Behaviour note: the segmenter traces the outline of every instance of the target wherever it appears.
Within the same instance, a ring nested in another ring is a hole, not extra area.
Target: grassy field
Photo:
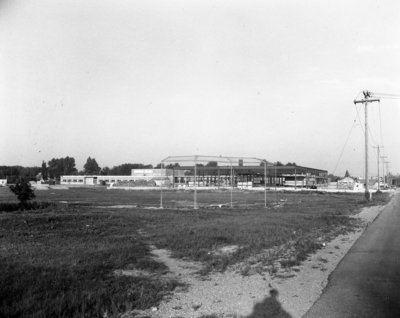
[[[132,191],[78,188],[69,190],[36,191],[37,200],[54,202],[57,206],[38,211],[22,211],[0,214],[0,316],[9,317],[102,317],[106,311],[110,317],[133,308],[142,309],[157,305],[165,295],[173,291],[180,283],[164,276],[168,268],[152,259],[150,245],[171,250],[173,256],[204,262],[204,274],[214,270],[225,270],[227,266],[237,264],[268,250],[275,251],[260,258],[261,265],[270,265],[279,257],[288,256],[281,261],[283,266],[292,266],[302,261],[332,235],[353,229],[357,221],[347,216],[355,213],[367,204],[384,204],[388,199],[386,195],[376,197],[374,203],[365,203],[362,194],[268,193],[268,208],[264,208],[264,193],[238,191],[234,193],[235,208],[212,208],[208,206],[230,201],[230,192],[198,192],[201,209],[195,210],[189,209],[194,194],[188,191],[164,192],[164,205],[171,208],[163,209],[148,209],[159,204],[159,191]],[[114,273],[119,269],[144,270],[152,275],[119,276]],[[10,202],[15,200],[7,188],[0,188],[0,202]],[[238,248],[233,254],[216,253],[219,248],[232,245]],[[121,208],[122,204],[131,207]],[[286,255],[287,250],[291,251],[290,255]]]

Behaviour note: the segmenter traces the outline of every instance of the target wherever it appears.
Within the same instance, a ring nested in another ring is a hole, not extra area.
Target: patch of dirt
[[[235,253],[239,248],[239,246],[237,245],[228,245],[230,246],[225,246],[218,249],[212,252],[215,255],[227,255]]]
[[[108,205],[105,205],[101,206],[93,206],[96,208],[105,208],[103,209],[111,208],[116,209],[121,208],[119,209],[132,208],[136,208],[139,206],[135,205],[114,205],[106,206]]]
[[[178,279],[188,287],[180,288],[171,296],[165,299],[158,308],[148,309],[144,314],[152,318],[166,318],[190,317],[197,318],[209,315],[222,318],[227,317],[235,318],[254,317],[258,307],[272,304],[279,307],[293,318],[299,318],[303,316],[321,294],[328,281],[328,277],[362,233],[366,226],[374,220],[383,208],[374,206],[363,209],[356,217],[360,219],[365,226],[352,233],[340,235],[329,242],[325,242],[320,250],[305,261],[301,265],[289,268],[283,268],[276,264],[272,264],[273,272],[263,270],[257,271],[255,267],[244,264],[240,270],[238,266],[222,273],[213,273],[206,277],[195,274],[202,268],[202,264],[172,258],[169,251],[160,249],[154,249],[153,253],[156,260],[161,261],[168,266],[171,276]],[[276,297],[271,301],[270,293],[272,289],[277,291]],[[227,247],[228,252],[234,247]],[[289,317],[284,315],[278,317]]]
[[[153,274],[149,272],[144,270],[132,269],[127,270],[121,269],[119,269],[114,271],[114,275],[119,276],[123,276],[138,277],[149,276],[153,276]]]
[[[191,262],[183,260],[177,259],[171,257],[171,252],[167,250],[163,249],[156,249],[155,246],[150,246],[153,248],[152,253],[156,261],[164,263],[169,269],[170,275],[180,279],[184,282],[189,279],[193,275],[202,269],[202,264],[198,262]]]

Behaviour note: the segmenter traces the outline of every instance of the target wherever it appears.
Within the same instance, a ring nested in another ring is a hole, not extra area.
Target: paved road
[[[361,237],[353,246],[336,269],[331,275],[328,285],[320,298],[303,318],[324,317],[339,317],[343,318],[350,317],[400,317],[400,194],[398,191],[395,196],[373,224],[369,226]]]

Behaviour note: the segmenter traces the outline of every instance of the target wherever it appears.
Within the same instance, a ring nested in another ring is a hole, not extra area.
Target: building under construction
[[[197,165],[196,167],[192,166],[185,166],[173,167],[173,187],[187,186],[212,187],[225,187],[229,186],[240,187],[262,187],[266,186],[293,187],[306,187],[310,188],[327,186],[328,181],[327,176],[328,172],[324,170],[300,166],[269,166],[265,167],[261,165],[257,166],[238,165],[229,167],[227,166],[201,166]]]
[[[162,162],[163,166],[173,170],[172,175],[172,187],[190,187],[194,186],[205,187],[264,187],[268,186],[291,187],[305,187],[312,188],[325,186],[328,184],[327,171],[319,169],[293,165],[272,164],[264,159],[243,157],[204,156],[196,155],[194,156],[175,156],[165,158]]]
[[[161,169],[133,169],[130,176],[102,176],[98,175],[92,176],[61,176],[61,184],[70,185],[102,185],[122,187],[171,187],[175,188],[188,187],[207,187],[214,188],[235,187],[242,188],[265,187],[285,187],[308,188],[323,187],[328,185],[327,171],[319,169],[293,165],[276,165],[259,158],[245,158],[214,156],[197,156],[182,156],[168,157],[161,162]]]

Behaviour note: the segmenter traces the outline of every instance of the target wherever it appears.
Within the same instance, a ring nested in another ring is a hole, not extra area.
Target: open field
[[[365,203],[362,194],[268,193],[268,209],[264,208],[264,193],[234,191],[234,209],[202,207],[197,210],[187,209],[194,195],[191,191],[164,192],[164,204],[169,209],[148,209],[159,204],[159,191],[136,191],[106,190],[102,188],[77,188],[68,190],[36,191],[37,200],[57,203],[56,207],[38,211],[6,213],[0,213],[0,317],[25,316],[37,317],[60,316],[101,317],[106,311],[110,317],[134,308],[142,309],[157,305],[162,298],[182,284],[167,275],[167,266],[152,256],[153,246],[171,251],[173,257],[202,262],[203,266],[201,273],[206,275],[212,271],[223,271],[267,251],[271,252],[256,260],[261,264],[258,269],[272,271],[277,259],[283,267],[297,265],[304,260],[324,242],[335,235],[354,229],[358,221],[347,216],[357,213],[364,205],[382,204],[388,200],[387,195],[377,196],[373,203]],[[198,201],[206,206],[229,202],[230,192],[198,192]],[[15,200],[7,188],[0,188],[0,203]],[[129,270],[130,276],[119,275],[117,270]],[[231,253],[220,253],[223,247],[231,247]]]

